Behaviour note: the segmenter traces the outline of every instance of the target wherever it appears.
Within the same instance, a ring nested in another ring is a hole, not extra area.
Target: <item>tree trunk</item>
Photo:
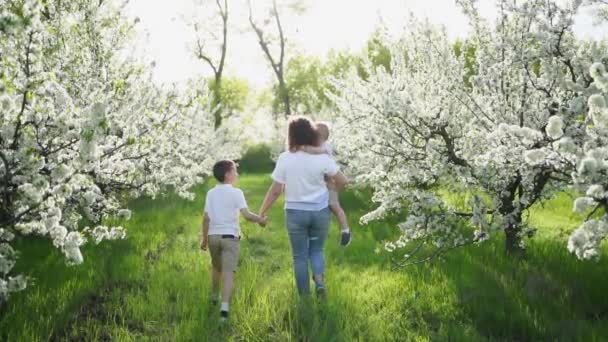
[[[2,209],[0,211],[0,225],[4,226],[8,226],[8,224],[7,224],[10,220],[10,216],[8,212],[6,210]]]
[[[221,89],[221,75],[218,79],[216,76],[213,92],[213,103],[214,127],[216,131],[221,125],[222,123],[222,112]]]
[[[521,246],[521,225],[513,225],[505,229],[505,250],[508,255],[522,255],[524,250]]]
[[[279,89],[280,95],[284,105],[285,116],[287,117],[291,115],[290,99],[289,96],[288,90],[284,81],[282,79],[279,83]]]
[[[516,192],[521,183],[521,178],[519,175],[507,186],[503,192],[504,196],[501,196],[501,204],[499,211],[503,218],[510,221],[505,229],[505,250],[508,255],[515,256],[523,254],[524,250],[521,245],[522,238],[521,234],[522,228],[522,216],[523,212],[520,207],[516,207],[514,204],[516,197]]]

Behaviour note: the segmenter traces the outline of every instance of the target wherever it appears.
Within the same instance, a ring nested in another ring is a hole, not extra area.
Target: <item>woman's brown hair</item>
[[[313,146],[317,144],[318,138],[318,134],[314,126],[310,120],[305,117],[299,116],[293,118],[289,121],[288,132],[288,147],[290,151],[294,152],[300,146],[310,145]]]

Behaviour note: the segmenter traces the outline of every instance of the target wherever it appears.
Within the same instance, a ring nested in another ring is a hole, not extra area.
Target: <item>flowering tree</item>
[[[608,108],[606,104],[606,94],[608,90],[608,75],[605,66],[601,61],[591,66],[591,72],[594,82],[590,88],[593,93],[589,98],[588,105],[589,110],[586,118],[586,138],[583,151],[577,161],[578,168],[574,174],[575,188],[585,195],[577,198],[574,204],[574,211],[581,213],[588,213],[585,222],[576,230],[572,234],[568,242],[568,249],[582,259],[593,259],[599,257],[598,248],[608,235],[608,217],[607,212],[608,206],[607,179],[608,166],[607,162],[608,156]]]
[[[601,23],[605,22],[608,18],[608,8],[605,6],[608,5],[608,1],[606,0],[585,0],[585,4],[591,8],[596,19],[597,23]]]
[[[407,218],[399,225],[402,235],[399,240],[385,245],[389,251],[415,241],[414,249],[402,264],[424,261],[458,247],[486,240],[493,232],[504,231],[507,251],[511,253],[523,250],[523,237],[534,231],[526,225],[525,214],[530,207],[571,182],[571,173],[575,168],[586,133],[581,115],[586,111],[586,97],[594,91],[589,71],[591,63],[607,53],[605,45],[577,41],[572,33],[573,19],[582,5],[579,0],[562,6],[555,1],[498,2],[500,16],[495,23],[488,23],[479,14],[475,0],[463,0],[458,3],[470,21],[472,32],[467,41],[456,49],[443,30],[412,19],[407,34],[392,48],[391,72],[367,67],[370,79],[364,80],[354,75],[345,81],[336,81],[337,95],[332,96],[339,110],[339,126],[343,126],[338,147],[359,181],[371,185],[378,208],[362,218],[362,223],[407,210]],[[467,195],[468,202],[457,206],[447,199],[446,191]],[[461,227],[468,224],[476,228],[471,234]],[[463,51],[474,51],[474,61],[467,60],[471,55]]]
[[[214,159],[213,152],[222,139],[222,131],[214,132],[213,118],[205,104],[210,102],[194,91],[177,92],[158,88],[152,84],[146,68],[122,56],[120,51],[130,39],[131,25],[121,14],[121,5],[113,1],[10,1],[0,4],[0,21],[7,23],[0,32],[0,161],[0,300],[7,299],[10,293],[26,288],[25,276],[11,274],[18,253],[9,244],[14,239],[33,234],[49,238],[65,255],[69,264],[79,264],[84,260],[79,248],[90,238],[97,243],[103,240],[123,238],[126,234],[121,226],[107,227],[102,220],[112,217],[128,219],[131,213],[120,200],[126,196],[154,195],[169,187],[188,199],[194,196],[187,190],[206,175]]]

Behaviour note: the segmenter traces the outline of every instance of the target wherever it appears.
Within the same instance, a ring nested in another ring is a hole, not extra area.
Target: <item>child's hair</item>
[[[216,163],[213,167],[213,174],[217,181],[224,183],[225,179],[226,172],[227,173],[231,171],[232,171],[234,167],[236,167],[235,163],[233,161],[229,160],[221,160]]]
[[[330,127],[328,123],[326,122],[317,122],[316,125],[316,131],[317,129],[319,139],[328,140],[330,135]]]

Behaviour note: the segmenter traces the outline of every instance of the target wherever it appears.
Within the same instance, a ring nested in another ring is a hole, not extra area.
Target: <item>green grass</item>
[[[382,240],[396,235],[395,228],[386,223],[377,222],[367,227],[354,226],[355,239],[347,249],[338,247],[335,222],[331,229],[326,254],[327,260],[328,296],[326,302],[300,301],[295,294],[289,247],[280,203],[271,211],[269,227],[264,230],[245,222],[240,267],[236,277],[236,290],[231,307],[231,324],[223,325],[219,322],[217,308],[209,305],[209,256],[198,249],[198,235],[204,196],[207,186],[196,188],[198,196],[192,203],[171,196],[158,200],[143,199],[132,202],[135,215],[126,225],[128,236],[124,241],[106,242],[84,248],[85,263],[77,267],[67,267],[62,256],[44,240],[18,242],[18,248],[23,252],[17,268],[35,278],[27,291],[16,294],[0,310],[0,340],[13,341],[73,340],[248,341],[402,341],[449,340],[460,341],[495,340],[524,341],[529,340],[600,341],[608,339],[608,252],[599,263],[578,261],[564,249],[567,233],[580,221],[571,214],[570,202],[564,195],[534,210],[530,218],[540,229],[538,236],[529,243],[529,252],[524,260],[509,259],[504,253],[502,237],[498,237],[481,245],[453,252],[443,261],[392,271],[388,254],[374,252]],[[252,208],[258,209],[269,182],[267,174],[242,176],[240,184]],[[340,199],[353,223],[371,207],[365,197],[346,192]]]

